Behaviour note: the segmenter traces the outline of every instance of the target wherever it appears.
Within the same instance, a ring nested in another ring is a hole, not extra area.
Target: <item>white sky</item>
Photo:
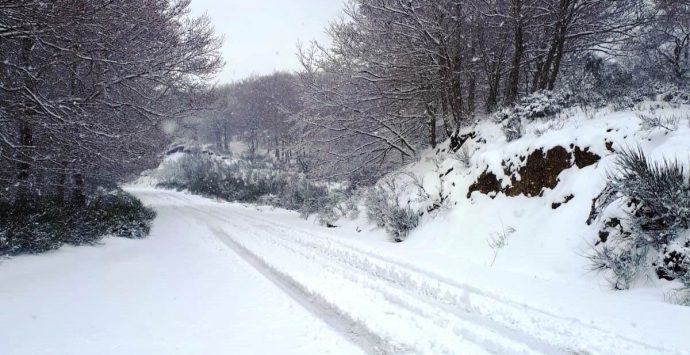
[[[207,13],[210,17],[216,32],[225,36],[223,55],[227,65],[217,80],[223,83],[244,78],[254,74],[269,74],[277,70],[299,70],[299,63],[296,57],[296,45],[298,40],[306,43],[314,39],[325,43],[327,39],[324,30],[330,21],[338,18],[344,5],[344,0],[191,0],[192,15],[196,16]]]

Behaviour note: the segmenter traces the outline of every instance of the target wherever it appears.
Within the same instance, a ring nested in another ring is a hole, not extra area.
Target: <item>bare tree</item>
[[[195,97],[205,89],[204,82],[223,65],[217,52],[221,42],[213,33],[206,18],[193,19],[188,16],[189,0],[132,2],[110,1],[52,1],[0,1],[0,70],[3,74],[0,89],[0,105],[3,115],[0,121],[0,163],[14,174],[3,177],[3,184],[34,192],[60,185],[59,193],[67,185],[72,186],[77,203],[82,199],[84,186],[118,181],[134,171],[150,164],[165,145],[165,135],[160,128],[162,123],[194,108]],[[69,185],[66,176],[73,176]]]

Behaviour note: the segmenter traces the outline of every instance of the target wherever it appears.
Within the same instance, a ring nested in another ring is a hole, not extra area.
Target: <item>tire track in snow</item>
[[[366,319],[358,319],[324,297],[317,289],[309,290],[300,278],[279,270],[284,268],[275,260],[261,256],[260,246],[282,250],[285,254],[301,261],[307,260],[341,276],[345,280],[380,295],[403,313],[414,314],[422,318],[432,317],[439,329],[464,321],[473,326],[449,331],[491,352],[513,352],[500,345],[510,344],[526,353],[535,352],[551,353],[564,352],[583,354],[598,353],[631,353],[640,354],[673,353],[673,351],[619,335],[614,332],[574,318],[565,317],[440,277],[410,265],[388,259],[321,235],[265,219],[237,208],[229,215],[212,205],[194,206],[188,204],[183,195],[175,195],[184,208],[194,211],[213,228],[215,234],[241,256],[304,306],[312,311],[370,353],[400,353],[407,350],[422,352],[429,349],[413,347],[408,349],[368,328],[365,323]],[[452,348],[440,346],[437,350],[453,353]],[[495,336],[495,341],[487,341],[486,334]],[[439,310],[447,312],[447,316],[439,316]],[[430,334],[418,334],[422,338]],[[239,236],[238,232],[250,235]]]
[[[309,231],[299,230],[299,234],[310,238],[296,237],[285,239],[292,243],[299,243],[309,248],[317,249],[320,253],[344,262],[353,263],[363,272],[369,272],[380,279],[399,285],[425,297],[432,298],[452,311],[458,306],[467,307],[467,295],[489,303],[483,307],[473,307],[472,312],[487,316],[494,320],[516,328],[524,323],[522,317],[500,319],[500,314],[496,314],[496,310],[529,314],[530,323],[538,323],[538,337],[548,343],[550,338],[560,335],[568,346],[564,350],[575,353],[601,353],[601,349],[589,349],[579,344],[588,339],[599,339],[596,344],[608,348],[610,352],[605,351],[602,353],[670,354],[680,354],[680,351],[646,343],[636,339],[618,334],[611,330],[603,328],[576,318],[566,317],[541,309],[486,292],[470,286],[461,284],[419,269],[372,253],[360,250],[347,244]],[[253,220],[261,224],[262,228],[273,229],[272,235],[287,235],[296,228],[245,213],[239,212],[247,220]],[[562,343],[553,342],[554,346],[562,346]],[[523,328],[521,334],[530,335]],[[499,319],[493,319],[497,315]]]
[[[238,220],[215,212],[196,209],[210,225],[218,222],[209,218],[209,214],[233,226],[257,240],[270,240],[274,243],[264,246],[271,247],[279,246],[302,259],[310,259],[318,264],[324,269],[341,276],[352,283],[353,287],[364,287],[368,290],[384,296],[385,301],[398,308],[393,312],[411,314],[409,321],[424,319],[432,325],[422,334],[416,334],[421,338],[431,338],[432,333],[442,333],[446,336],[458,339],[465,349],[470,343],[476,351],[495,353],[521,353],[525,354],[542,353],[556,354],[565,352],[558,349],[507,329],[500,332],[492,326],[468,321],[434,304],[420,301],[417,295],[401,291],[398,286],[377,278],[364,279],[357,277],[362,271],[343,264],[334,264],[317,253],[305,254],[287,244],[283,244],[266,235],[261,228],[245,225],[237,226]],[[405,352],[404,348],[411,347],[415,353],[428,352],[431,347],[435,347],[434,352],[453,354],[458,352],[458,348],[446,347],[442,338],[435,342],[431,341],[420,349],[412,345],[400,346],[399,343],[377,337],[378,345],[376,350],[389,354]],[[218,227],[214,227],[219,237],[255,258],[262,259],[226,232],[219,231]],[[290,280],[291,285],[299,282],[281,271],[275,271]],[[319,308],[323,308],[324,298],[318,297]],[[303,293],[303,296],[311,297],[316,291]],[[263,259],[262,264],[276,270]],[[368,328],[360,322],[359,329]],[[337,307],[331,302],[329,308]],[[346,316],[350,321],[353,317]],[[340,315],[347,313],[340,311]]]
[[[251,266],[302,306],[363,350],[370,354],[391,353],[402,349],[386,349],[384,340],[364,327],[335,306],[327,302],[316,294],[312,293],[289,275],[284,273],[273,267],[269,263],[240,244],[235,242],[228,234],[211,225],[211,230],[218,238]]]
[[[213,235],[219,243],[228,247],[230,251],[236,255],[250,267],[255,270],[297,303],[303,308],[350,342],[360,348],[363,352],[374,355],[400,353],[404,349],[394,348],[386,348],[383,340],[331,304],[326,302],[317,295],[312,293],[288,275],[273,267],[260,257],[252,253],[244,247],[237,243],[224,232],[217,227],[215,221],[208,218],[209,212],[202,209],[197,205],[191,204],[189,200],[174,192],[164,190],[160,190],[153,193],[149,191],[137,193],[141,195],[149,195],[148,201],[163,202],[166,207],[175,210],[182,217],[190,217],[190,210],[199,214],[203,223]],[[223,221],[223,216],[217,216]]]
[[[337,263],[329,262],[328,255],[322,255],[318,253],[310,253],[293,247],[288,243],[283,243],[275,241],[277,245],[289,250],[296,255],[312,260],[322,265],[324,269],[335,274],[339,274],[344,278],[358,285],[382,294],[387,301],[413,314],[432,320],[439,329],[444,329],[452,335],[461,337],[494,353],[540,353],[556,354],[564,352],[556,348],[542,343],[536,339],[531,339],[523,334],[516,333],[507,328],[498,330],[496,324],[490,324],[474,317],[469,317],[468,313],[460,315],[450,310],[441,303],[420,301],[418,294],[400,288],[399,284],[386,279],[374,278],[362,278],[358,277],[363,271],[345,263]],[[470,321],[466,318],[475,318]]]

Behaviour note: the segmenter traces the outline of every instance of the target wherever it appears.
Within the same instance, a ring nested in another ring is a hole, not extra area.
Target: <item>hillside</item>
[[[677,160],[687,166],[690,156],[690,132],[688,107],[648,101],[634,110],[611,112],[610,108],[587,114],[580,109],[573,109],[545,119],[537,119],[526,124],[521,138],[507,142],[500,123],[485,120],[475,127],[460,132],[456,137],[425,153],[420,162],[406,167],[403,174],[395,173],[388,178],[397,181],[398,202],[423,212],[438,204],[445,206],[423,216],[419,227],[412,231],[399,249],[417,261],[427,261],[441,270],[453,273],[476,266],[489,272],[517,274],[526,277],[601,290],[611,289],[608,273],[591,272],[591,261],[586,257],[592,255],[594,246],[601,243],[600,231],[605,229],[603,218],[591,216],[594,203],[606,186],[610,175],[616,173],[617,152],[640,147],[651,161]],[[612,293],[619,297],[631,297],[662,303],[679,284],[660,279],[652,273],[637,277],[631,291]],[[657,117],[672,122],[672,128],[645,127],[640,117]],[[625,214],[614,208],[614,213]]]

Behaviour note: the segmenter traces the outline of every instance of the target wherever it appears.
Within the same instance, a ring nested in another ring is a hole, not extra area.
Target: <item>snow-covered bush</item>
[[[396,242],[401,242],[405,240],[411,231],[419,225],[420,217],[419,213],[411,209],[410,206],[400,206],[394,205],[388,212],[388,220],[389,218],[388,226],[389,232],[392,233],[393,237]]]
[[[553,117],[559,114],[567,105],[567,99],[558,93],[550,91],[539,91],[521,99],[521,101],[511,107],[503,108],[494,114],[494,121],[503,122],[511,119],[515,117],[531,121],[536,119]]]
[[[493,120],[498,123],[501,123],[504,132],[508,141],[513,141],[522,137],[523,133],[523,121],[532,121],[538,119],[549,119],[554,117],[560,113],[567,105],[567,99],[559,93],[548,91],[540,91],[525,97],[518,103],[510,107],[504,107],[493,114]]]
[[[121,190],[107,191],[99,191],[88,198],[85,205],[64,205],[52,197],[38,198],[19,208],[8,203],[0,203],[0,218],[3,222],[0,226],[0,255],[34,254],[56,249],[65,244],[75,245],[94,244],[107,235],[129,238],[143,238],[149,233],[152,220],[156,217],[154,211],[147,208],[135,197]]]
[[[681,119],[680,116],[664,116],[657,114],[637,114],[641,121],[641,129],[645,131],[650,131],[658,129],[662,129],[670,132],[676,130],[678,127]]]
[[[320,199],[314,210],[317,216],[317,221],[322,225],[331,227],[335,227],[338,220],[342,218],[355,219],[359,216],[359,203],[362,199],[358,190],[344,189],[332,189],[325,197]]]
[[[318,213],[318,221],[325,225],[331,225],[342,216],[338,212],[338,205],[341,201],[341,192],[337,189],[329,188],[326,184],[313,181],[302,174],[281,170],[274,166],[270,160],[255,159],[251,161],[241,160],[229,161],[198,152],[185,155],[163,166],[159,186],[167,188],[186,189],[193,193],[233,201],[251,203],[260,203],[297,211],[305,218]]]
[[[514,115],[510,118],[503,124],[502,129],[505,135],[508,142],[511,142],[521,138],[523,136],[523,132],[521,119],[518,115]]]
[[[139,239],[145,237],[150,231],[151,223],[155,217],[155,211],[145,207],[142,202],[132,195],[121,190],[115,190],[109,193],[99,193],[87,206],[87,213],[76,218],[75,222],[81,227],[74,230],[81,233],[81,228],[93,226],[100,226],[104,229],[93,231],[118,237],[134,239]],[[66,241],[69,243],[80,242],[80,235],[73,235],[71,240]]]
[[[465,145],[460,148],[460,150],[455,153],[455,157],[462,165],[465,169],[470,169],[471,167],[471,163],[472,153],[467,145]]]
[[[677,291],[677,297],[678,295],[677,303],[682,304],[680,305],[690,306],[690,273],[686,273],[681,280],[683,283],[683,288]],[[686,270],[690,268],[690,260],[686,259],[685,266]]]
[[[594,269],[610,271],[611,281],[616,289],[625,289],[643,271],[654,270],[658,277],[670,280],[687,280],[690,276],[686,266],[690,258],[690,232],[690,184],[686,167],[676,160],[659,162],[650,161],[642,150],[639,148],[620,151],[617,161],[617,170],[610,174],[608,190],[603,207],[608,215],[604,222],[600,235],[601,242],[597,245],[591,258]]]
[[[420,219],[420,213],[413,210],[409,204],[401,204],[399,200],[401,193],[401,189],[396,182],[394,178],[388,178],[378,185],[371,188],[365,196],[365,202],[368,220],[374,223],[380,228],[384,228],[393,238],[396,242],[400,242],[404,241],[410,232],[419,225]]]
[[[526,119],[531,120],[542,118],[546,118],[555,116],[561,112],[564,107],[564,99],[560,94],[550,91],[539,91],[523,98],[520,103],[516,108],[521,116]]]
[[[617,290],[623,290],[628,289],[640,273],[646,258],[648,252],[648,248],[636,246],[633,239],[629,237],[623,238],[612,239],[593,248],[593,252],[588,257],[590,261],[592,270],[608,273],[607,278],[613,288]]]
[[[654,85],[654,89],[656,93],[656,99],[660,101],[677,104],[690,104],[690,88],[686,87],[679,87],[678,85],[670,83],[658,83]]]

